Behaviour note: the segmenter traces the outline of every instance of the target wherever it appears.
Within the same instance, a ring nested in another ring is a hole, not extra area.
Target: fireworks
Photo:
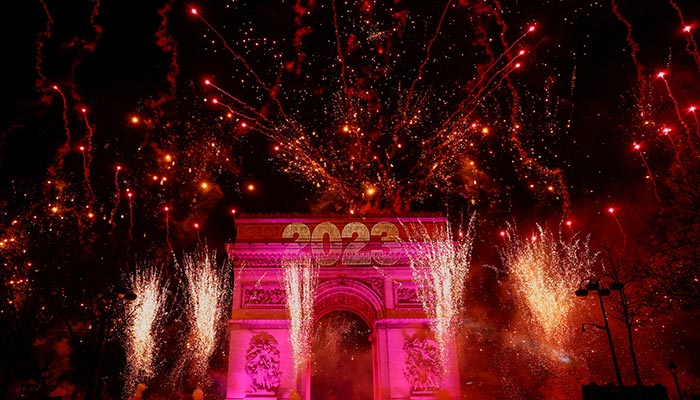
[[[403,225],[408,236],[409,246],[407,251],[414,280],[417,286],[418,295],[429,318],[437,341],[440,348],[440,353],[443,369],[447,367],[449,356],[449,345],[455,341],[456,326],[463,312],[463,302],[464,288],[471,261],[472,250],[475,233],[475,216],[471,216],[465,232],[460,230],[457,240],[453,239],[453,232],[449,222],[434,232],[429,232],[425,226],[419,222],[414,224]]]
[[[287,301],[286,305],[290,319],[289,333],[294,362],[294,383],[310,357],[312,327],[313,323],[314,293],[318,276],[318,268],[312,261],[310,257],[299,256],[298,258],[288,258],[283,261],[283,279]]]
[[[692,172],[699,148],[697,15],[683,16],[693,2],[669,0],[641,6],[633,2],[587,2],[571,8],[567,1],[527,2],[321,2],[301,0],[287,4],[253,1],[202,4],[200,10],[183,10],[173,1],[140,9],[102,8],[98,0],[63,10],[43,0],[35,6],[38,19],[18,25],[29,32],[30,54],[9,49],[8,59],[17,60],[9,83],[23,89],[7,92],[15,105],[1,140],[0,254],[5,269],[28,265],[53,278],[81,276],[74,259],[92,265],[103,260],[113,272],[145,250],[167,255],[205,240],[220,208],[247,211],[328,211],[357,216],[436,210],[439,200],[467,202],[490,224],[501,225],[504,214],[515,215],[532,204],[539,221],[564,210],[566,215],[582,204],[609,202],[623,210],[630,228],[629,242],[615,208],[602,213],[605,223],[577,214],[577,229],[601,229],[593,235],[620,238],[623,253],[637,251],[635,216],[667,207],[669,179]],[[567,300],[557,301],[557,311],[537,288],[546,288],[558,296],[566,277],[561,257],[576,246],[539,228],[534,239],[516,239],[517,232],[503,231],[505,262],[515,285],[533,290],[512,292],[513,300],[553,344],[565,340],[556,328],[566,321]],[[444,288],[433,284],[454,253],[439,234],[428,233],[433,244],[420,244],[418,226],[414,240],[437,261],[432,271],[415,258],[413,265],[433,294],[424,294],[426,309],[445,335],[454,311],[463,305],[451,299],[461,279],[446,278]],[[189,286],[188,295],[206,304],[188,314],[194,325],[216,297]],[[136,16],[147,10],[153,18],[140,18],[116,49],[125,15]],[[299,339],[310,314],[289,309]],[[287,194],[284,185],[265,186],[283,174],[297,178]],[[189,340],[197,356],[210,351],[201,338]],[[634,186],[642,182],[655,192],[640,201]],[[639,181],[628,180],[630,164],[638,170]],[[273,5],[279,9],[272,19],[267,11]],[[622,187],[609,190],[613,179]],[[13,13],[23,19],[33,12]],[[589,29],[598,25],[620,29]]]
[[[433,87],[426,85],[427,77],[436,78],[430,66],[437,61],[454,62],[450,55],[436,51],[443,39],[445,26],[466,17],[465,10],[448,2],[437,14],[422,54],[415,54],[419,62],[410,73],[386,73],[404,69],[396,61],[386,57],[387,53],[405,51],[395,46],[403,37],[418,34],[399,21],[382,22],[384,10],[378,7],[368,11],[363,22],[346,25],[346,15],[352,11],[334,3],[329,17],[333,23],[337,66],[310,63],[309,68],[322,70],[323,80],[332,82],[331,90],[323,90],[325,103],[318,103],[317,94],[312,92],[319,82],[304,82],[303,90],[267,82],[265,74],[255,69],[242,50],[230,44],[200,9],[191,11],[214,34],[218,42],[251,79],[245,82],[269,99],[270,107],[261,108],[244,97],[224,88],[225,83],[205,79],[204,84],[229,100],[226,105],[217,99],[211,103],[224,105],[239,130],[259,132],[275,144],[274,154],[283,172],[299,177],[333,200],[335,209],[344,211],[360,209],[365,213],[390,208],[401,211],[437,192],[445,192],[472,199],[481,199],[480,193],[495,180],[487,174],[488,161],[474,162],[481,149],[488,148],[488,136],[497,129],[502,130],[498,136],[518,148],[520,158],[527,160],[522,170],[543,180],[552,198],[568,204],[567,190],[559,170],[542,165],[522,144],[521,133],[503,133],[514,129],[495,122],[500,117],[484,111],[486,104],[494,105],[494,109],[510,110],[514,115],[501,115],[500,120],[520,120],[518,107],[494,96],[515,89],[509,76],[522,67],[527,54],[526,43],[536,30],[533,24],[523,27],[521,35],[510,41],[502,34],[498,50],[486,40],[479,40],[476,51],[487,55],[474,69],[478,72],[461,76],[450,75],[453,82],[437,81]],[[313,35],[310,27],[300,27],[296,36],[300,41]],[[366,52],[363,65],[357,65],[357,55]],[[450,88],[442,96],[435,89],[443,85]],[[299,71],[302,65],[286,64],[290,71]],[[288,79],[294,82],[300,79],[292,74]],[[376,30],[386,24],[380,36]],[[465,177],[455,173],[463,168]],[[307,13],[317,12],[311,5]],[[536,185],[532,189],[539,190],[544,186]]]
[[[590,273],[597,257],[588,247],[588,238],[580,238],[576,235],[569,235],[566,239],[561,232],[557,234],[538,225],[535,232],[527,237],[522,237],[512,225],[506,232],[504,245],[500,250],[502,261],[513,284],[515,297],[522,311],[528,316],[531,324],[540,330],[546,343],[562,348],[569,336],[569,317],[574,305],[573,290],[583,277]]]
[[[198,380],[198,384],[203,386],[209,384],[208,371],[208,364],[224,325],[221,320],[229,305],[226,301],[230,282],[228,262],[224,262],[220,268],[216,266],[216,253],[205,248],[198,248],[184,256],[183,269],[186,279],[186,292],[189,305],[187,315],[190,326],[190,333],[188,339],[188,349],[191,353],[192,365],[192,373]]]
[[[166,285],[159,269],[149,265],[143,264],[138,266],[130,280],[131,289],[136,296],[135,301],[127,303],[126,310],[127,320],[124,341],[127,357],[127,365],[125,373],[125,387],[129,390],[137,384],[154,377],[156,371],[155,354],[157,349],[156,338],[165,309],[167,297]]]

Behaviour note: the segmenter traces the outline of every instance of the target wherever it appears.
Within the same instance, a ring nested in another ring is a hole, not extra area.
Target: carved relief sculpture
[[[266,287],[254,287],[250,288],[245,288],[243,303],[245,306],[256,305],[283,305],[286,301],[286,296],[284,291],[282,288]]]
[[[409,305],[420,304],[420,300],[418,297],[417,291],[415,287],[402,287],[404,286],[396,288],[396,295],[397,303],[403,305]]]
[[[246,355],[246,365],[245,369],[250,378],[251,390],[252,392],[264,391],[271,392],[276,390],[280,384],[280,353],[278,349],[278,342],[272,335],[265,333],[261,333],[252,337]]]
[[[441,366],[438,346],[434,341],[426,338],[418,337],[406,339],[403,349],[407,352],[406,364],[404,371],[404,375],[408,381],[413,392],[437,391],[440,387],[441,381]]]

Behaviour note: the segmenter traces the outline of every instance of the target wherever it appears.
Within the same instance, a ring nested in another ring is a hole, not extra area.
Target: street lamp
[[[611,290],[620,291],[624,285],[616,279],[606,274],[604,274],[597,278],[585,278],[580,282],[579,287],[575,292],[576,297],[585,297],[591,292],[596,292],[598,296],[604,323],[603,325],[599,325],[591,323],[586,323],[582,324],[582,331],[585,332],[585,326],[589,325],[606,331],[615,371],[618,384],[621,388],[623,386],[621,374],[608,321],[607,315],[604,306],[603,297],[610,295]],[[607,287],[602,286],[601,278],[608,276],[612,278],[613,282]]]
[[[677,366],[673,361],[672,359],[669,359],[668,367],[673,377],[678,396],[679,400],[684,400],[684,396],[681,390],[678,379],[677,374]]]

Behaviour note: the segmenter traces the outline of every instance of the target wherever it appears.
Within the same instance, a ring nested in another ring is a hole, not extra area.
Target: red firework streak
[[[637,82],[639,86],[639,102],[638,107],[640,108],[640,112],[643,112],[646,95],[646,89],[647,85],[645,77],[644,79],[643,66],[638,62],[639,46],[634,40],[632,36],[632,24],[620,13],[616,0],[612,0],[612,11],[616,18],[625,25],[627,31],[626,38],[627,43],[631,51],[630,53],[636,72],[637,78]]]
[[[114,217],[120,202],[120,192],[118,176],[122,168],[120,165],[117,165],[115,174],[114,178],[115,190],[115,199],[110,216],[108,221],[110,225],[114,226]]]
[[[134,224],[133,221],[133,211],[132,196],[132,192],[130,192],[128,188],[127,190],[127,194],[129,205],[129,217],[130,223],[128,233],[130,243],[133,239],[132,233]]]
[[[168,247],[168,248],[171,253],[173,252],[173,248],[170,240],[169,229],[169,212],[170,208],[166,205],[163,209],[165,213],[165,218],[166,236],[166,240]]]
[[[87,112],[88,111],[84,108],[81,109],[84,119],[87,130],[86,140],[87,144],[86,148],[81,147],[81,151],[83,155],[84,184],[88,193],[89,197],[89,205],[91,209],[95,199],[95,195],[92,188],[90,180],[90,168],[92,160],[92,141],[93,131],[88,119]]]
[[[669,3],[676,12],[680,20],[683,31],[685,35],[686,43],[686,51],[691,55],[700,70],[700,56],[697,45],[692,35],[692,25],[686,23],[686,21],[681,9],[673,0],[669,0]]]
[[[669,84],[665,77],[667,73],[664,71],[662,71],[657,74],[657,78],[660,78],[664,83],[666,87],[669,97],[672,101],[674,105],[676,112],[677,117],[679,121],[685,129],[688,136],[689,143],[691,143],[690,130],[688,126],[683,119],[680,110],[677,100],[674,97]]]
[[[656,183],[653,176],[648,163],[645,158],[641,149],[641,145],[637,143],[633,143],[633,149],[637,151],[639,154],[642,160],[645,167],[646,167],[647,175],[652,184],[654,190],[654,194],[656,199],[660,204],[661,201],[658,195]]]
[[[615,213],[615,211],[616,211],[614,207],[609,207],[607,211],[611,214],[617,225],[622,235],[623,241],[623,250],[626,246],[626,234],[622,226]]]
[[[690,112],[693,116],[693,117],[695,124],[696,129],[695,130],[696,135],[700,138],[700,123],[698,120],[698,118],[696,112],[697,108],[694,106],[690,106],[689,109],[689,114]]]
[[[55,167],[53,164],[49,169],[49,174],[50,178],[54,178],[58,172],[62,169],[64,161],[65,155],[70,151],[71,133],[67,113],[67,103],[66,98],[61,90],[57,85],[53,85],[52,88],[54,90],[58,93],[62,101],[62,115],[64,126],[64,132],[66,136],[66,140],[62,146],[58,150],[56,163]]]

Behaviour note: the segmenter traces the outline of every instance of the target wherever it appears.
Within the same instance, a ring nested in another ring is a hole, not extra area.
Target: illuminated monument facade
[[[303,399],[310,399],[313,382],[309,368],[294,382],[294,362],[290,345],[289,326],[281,262],[284,258],[305,253],[310,254],[319,270],[314,300],[314,321],[336,310],[354,313],[365,322],[370,329],[373,398],[377,400],[410,399],[434,399],[439,393],[441,398],[460,398],[458,365],[455,356],[456,346],[453,341],[445,374],[440,374],[438,351],[429,333],[428,322],[417,294],[405,248],[407,241],[403,225],[420,221],[427,228],[445,226],[446,219],[440,216],[397,218],[376,218],[351,220],[347,218],[285,217],[251,216],[237,219],[237,239],[227,249],[234,266],[235,282],[232,314],[229,322],[230,342],[228,368],[227,399],[290,399],[292,389],[298,391]]]

